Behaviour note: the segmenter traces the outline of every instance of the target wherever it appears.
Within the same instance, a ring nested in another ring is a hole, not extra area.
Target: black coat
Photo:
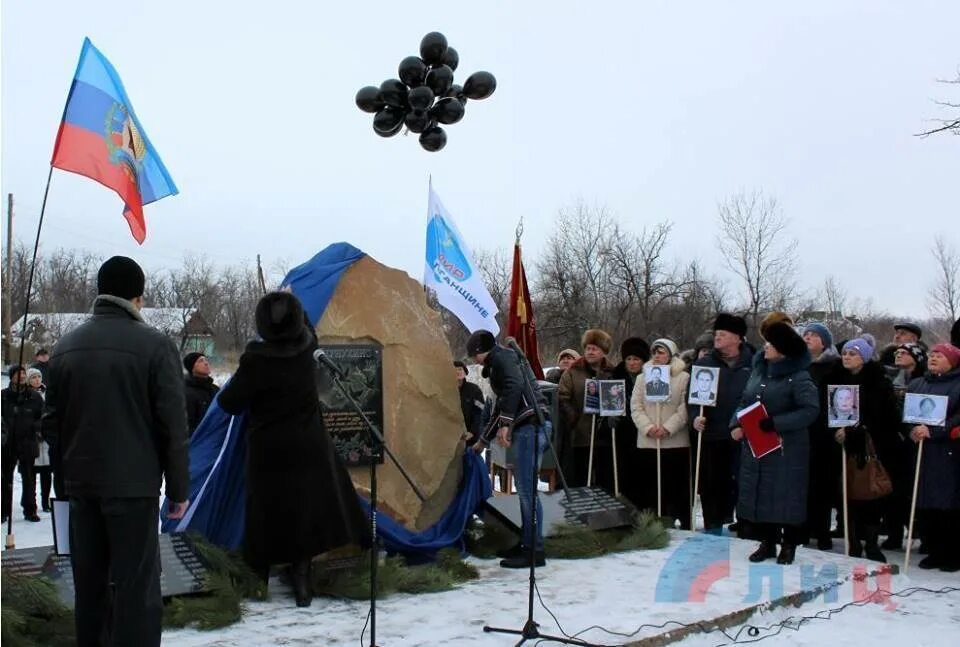
[[[18,462],[23,466],[31,466],[39,453],[38,437],[41,430],[41,420],[44,404],[43,398],[39,394],[28,387],[20,393],[12,384],[0,392],[0,399],[2,399],[3,453],[8,456],[9,463]]]
[[[59,341],[50,360],[44,429],[57,460],[61,461],[66,492],[69,496],[110,497],[157,497],[164,478],[167,497],[172,501],[184,502],[189,494],[188,447],[181,361],[176,346],[167,336],[146,324],[130,302],[105,295],[96,298],[92,317]]]
[[[950,431],[960,425],[960,366],[945,374],[938,376],[928,373],[910,383],[906,392],[948,396],[946,422],[945,426],[928,426],[932,438],[924,440],[917,500],[917,509],[960,510],[960,440],[950,438]],[[909,424],[905,426],[905,434],[915,425]]]
[[[283,342],[250,342],[242,356],[237,371],[220,392],[219,404],[226,412],[236,415],[249,410],[248,426],[247,485],[244,556],[256,568],[302,560],[340,546],[367,542],[366,519],[348,473],[339,458],[322,420],[316,380],[316,364],[312,355],[317,346],[316,340],[305,325],[299,339]]]
[[[730,441],[729,422],[737,409],[744,389],[751,374],[754,351],[749,345],[743,344],[739,356],[732,368],[722,358],[716,350],[694,362],[692,372],[697,366],[720,367],[717,388],[717,401],[715,407],[704,407],[704,416],[706,420],[706,426],[702,436],[705,441]],[[699,415],[700,405],[688,405],[688,419],[692,429],[692,422]],[[696,430],[690,433],[697,434]]]
[[[536,414],[536,407],[540,408],[544,415],[548,415],[545,398],[539,388],[534,374],[528,369],[525,381],[517,353],[511,349],[495,345],[484,360],[483,376],[488,378],[492,390],[497,397],[491,424],[484,432],[483,440],[488,444],[493,440],[499,427],[515,427],[531,423]],[[526,390],[526,380],[533,385],[535,401],[531,402]]]
[[[465,429],[469,433],[474,436],[467,440],[467,446],[473,445],[479,439],[483,429],[483,412],[485,401],[482,391],[479,386],[466,380],[459,386],[459,394]]]
[[[187,375],[184,380],[184,384],[188,432],[191,437],[202,420],[210,404],[219,390],[218,386],[214,384],[211,377],[201,377],[193,375]]]
[[[756,523],[771,523],[785,525],[802,525],[806,519],[809,470],[809,427],[816,419],[819,409],[817,390],[807,370],[810,363],[809,353],[805,351],[803,356],[785,359],[770,364],[759,352],[754,361],[754,368],[739,404],[738,410],[760,400],[772,418],[777,433],[782,437],[783,447],[758,459],[754,457],[745,439],[741,442],[741,457],[739,481],[738,517]],[[735,416],[730,422],[731,427],[740,426]]]

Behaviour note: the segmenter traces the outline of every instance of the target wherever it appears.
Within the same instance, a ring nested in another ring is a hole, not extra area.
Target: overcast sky
[[[55,170],[43,236],[44,247],[73,246],[134,256],[150,269],[177,265],[186,251],[201,252],[219,263],[251,262],[256,253],[298,264],[331,242],[346,240],[383,262],[422,276],[428,175],[472,247],[509,247],[519,216],[526,219],[525,250],[533,255],[542,247],[556,210],[579,199],[606,205],[631,228],[667,219],[676,223],[671,253],[700,258],[718,275],[724,268],[715,246],[717,202],[740,190],[761,189],[778,198],[798,240],[803,287],[817,286],[831,273],[852,293],[896,314],[927,315],[925,291],[935,269],[927,251],[935,234],[945,234],[960,247],[960,137],[914,138],[939,113],[934,98],[960,100],[960,90],[936,84],[960,67],[960,3],[954,1],[636,2],[509,2],[439,3],[228,1],[126,3],[87,1],[2,3],[2,192],[16,195],[16,238],[33,240],[55,133],[85,35],[115,64],[147,133],[180,189],[180,195],[147,206],[148,240],[139,248],[129,235],[117,196],[89,180]],[[468,103],[464,121],[449,128],[447,149],[433,154],[421,150],[414,136],[380,139],[353,100],[358,88],[396,76],[397,65],[431,29],[442,31],[460,54],[457,82],[480,68],[495,73],[499,88],[489,100]]]

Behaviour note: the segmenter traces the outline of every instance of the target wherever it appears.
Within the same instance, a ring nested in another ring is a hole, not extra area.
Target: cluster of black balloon
[[[390,137],[396,134],[405,126],[411,132],[419,134],[420,145],[426,150],[433,152],[441,150],[446,144],[447,134],[439,124],[455,124],[463,118],[467,99],[479,100],[489,97],[496,88],[496,78],[488,72],[481,71],[471,74],[462,86],[454,83],[454,74],[459,62],[459,55],[453,47],[449,47],[445,36],[438,32],[431,32],[422,39],[420,46],[420,56],[408,56],[400,62],[398,73],[399,79],[387,79],[379,87],[367,86],[360,89],[356,96],[356,104],[363,111],[375,114],[372,127],[379,136]]]

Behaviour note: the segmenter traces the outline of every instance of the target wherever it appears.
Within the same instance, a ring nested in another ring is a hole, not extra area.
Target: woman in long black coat
[[[219,404],[226,412],[236,415],[249,409],[247,471],[247,490],[244,557],[256,571],[266,575],[273,564],[291,564],[297,606],[310,605],[309,571],[312,557],[342,545],[367,543],[366,520],[350,478],[338,457],[321,418],[313,353],[318,344],[298,299],[288,292],[274,292],[263,296],[256,309],[257,330],[263,341],[250,341],[241,357],[238,370],[220,392]]]
[[[754,368],[743,393],[738,411],[758,401],[763,403],[769,417],[759,422],[763,432],[780,434],[783,447],[757,459],[753,456],[736,416],[731,421],[733,439],[742,443],[737,514],[739,519],[749,524],[751,534],[761,539],[761,544],[749,559],[756,563],[776,556],[779,564],[793,563],[796,545],[802,537],[802,526],[806,519],[810,445],[808,428],[816,420],[819,410],[817,390],[807,370],[812,360],[803,339],[787,323],[774,323],[765,330],[767,342],[762,353],[758,353],[754,360]],[[776,549],[782,534],[782,546],[778,557]]]

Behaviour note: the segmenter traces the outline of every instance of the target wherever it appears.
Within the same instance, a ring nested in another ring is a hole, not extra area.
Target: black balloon
[[[407,104],[407,97],[408,91],[407,87],[402,81],[395,79],[388,79],[383,82],[380,87],[380,95],[382,102],[388,106],[400,108],[405,108]]]
[[[480,71],[469,76],[463,87],[464,94],[471,99],[479,100],[484,99],[492,95],[496,88],[496,79],[490,72]]]
[[[389,137],[394,135],[403,127],[405,113],[403,109],[388,106],[376,114],[373,120],[373,128],[376,133],[384,137]]]
[[[441,150],[446,145],[447,137],[445,132],[440,126],[433,126],[424,131],[419,138],[420,145],[427,151],[434,152]]]
[[[459,63],[459,56],[457,51],[452,47],[448,47],[446,53],[442,59],[442,63],[450,67],[455,72],[457,68]]]
[[[426,77],[426,85],[431,88],[436,96],[444,96],[449,90],[453,83],[454,77],[453,71],[448,65],[441,65],[430,70]]]
[[[357,107],[366,112],[375,113],[382,109],[384,104],[380,97],[380,88],[373,86],[365,86],[358,91],[355,99]]]
[[[467,97],[464,95],[462,86],[458,84],[453,84],[446,94],[446,97],[456,98],[461,104],[465,105],[467,101]]]
[[[415,110],[426,110],[430,108],[433,103],[435,96],[433,91],[428,86],[421,86],[411,89],[408,95],[408,103],[411,108]]]
[[[411,110],[405,117],[404,122],[407,128],[414,133],[421,133],[429,127],[431,126],[431,118],[429,113],[425,110]]]
[[[465,112],[463,104],[460,103],[458,99],[451,97],[440,99],[429,112],[436,117],[437,121],[443,124],[453,124],[461,120]]]
[[[401,61],[398,68],[398,74],[399,78],[403,83],[412,88],[423,85],[428,69],[427,65],[419,58],[415,56],[408,56]]]
[[[442,63],[448,49],[448,45],[446,37],[442,33],[436,32],[431,32],[423,37],[420,46],[421,59],[426,63],[431,65]]]

